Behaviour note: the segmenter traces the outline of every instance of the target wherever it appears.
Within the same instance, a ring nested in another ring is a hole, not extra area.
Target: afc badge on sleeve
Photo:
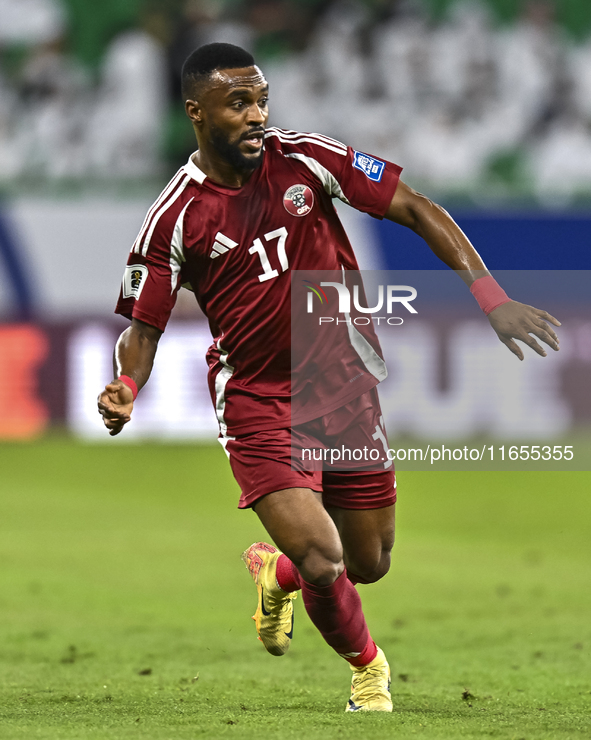
[[[380,182],[385,166],[385,162],[381,161],[361,152],[354,151],[353,167],[362,171],[371,180],[375,182]]]
[[[138,299],[140,296],[148,274],[148,268],[144,265],[137,264],[127,266],[124,273],[122,285],[122,290],[123,298],[131,298]]]

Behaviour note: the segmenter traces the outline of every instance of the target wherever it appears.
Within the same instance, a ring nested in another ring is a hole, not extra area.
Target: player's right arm
[[[119,433],[130,420],[136,391],[142,388],[150,376],[159,340],[167,324],[180,287],[182,266],[185,260],[183,234],[185,213],[193,198],[190,189],[191,177],[181,167],[149,210],[129,255],[115,312],[130,319],[132,324],[121,335],[116,345],[114,355],[114,380],[109,383],[98,397],[98,409],[109,432],[113,436]]]
[[[113,358],[114,378],[98,396],[98,409],[111,436],[117,435],[130,420],[134,401],[133,390],[118,377],[127,376],[134,381],[139,391],[145,384],[150,376],[158,344],[162,331],[133,317],[131,326],[122,333],[116,345]]]

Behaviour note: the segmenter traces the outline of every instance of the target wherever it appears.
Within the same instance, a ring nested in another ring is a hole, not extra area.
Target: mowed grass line
[[[589,502],[590,475],[583,473],[408,473],[399,475],[398,533],[392,572],[378,584],[360,588],[372,634],[392,661],[394,714],[344,715],[350,671],[317,636],[298,599],[294,643],[289,654],[279,659],[267,655],[254,636],[255,589],[238,557],[244,548],[264,534],[254,514],[236,510],[238,492],[221,448],[180,446],[84,446],[61,438],[28,445],[0,446],[0,738],[62,740],[232,738],[499,738],[552,740],[590,737],[591,669]]]

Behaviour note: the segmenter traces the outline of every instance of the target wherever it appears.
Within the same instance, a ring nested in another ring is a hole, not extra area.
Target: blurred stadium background
[[[149,205],[194,147],[179,92],[179,72],[185,56],[199,44],[215,40],[231,41],[252,50],[271,82],[272,123],[286,128],[319,131],[405,166],[405,180],[445,205],[470,235],[492,270],[585,270],[591,268],[591,5],[585,0],[169,0],[0,0],[0,439],[35,439],[53,429],[66,429],[82,439],[104,438],[94,407],[95,394],[109,376],[113,341],[125,323],[112,315],[125,259]],[[163,342],[154,375],[125,438],[215,439],[215,422],[204,382],[208,329],[190,295],[183,291]],[[575,323],[565,329],[561,364],[541,382],[552,408],[561,408],[543,434],[562,433],[590,423],[591,318],[579,291],[566,308]],[[364,269],[438,269],[440,264],[411,232],[346,209],[340,209]],[[435,375],[429,391],[453,419],[454,402]],[[425,429],[402,428],[397,430],[425,437]],[[474,431],[454,426],[452,437]],[[560,300],[570,302],[566,286]]]

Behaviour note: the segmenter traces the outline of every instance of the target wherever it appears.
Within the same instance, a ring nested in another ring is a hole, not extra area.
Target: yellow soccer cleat
[[[389,665],[382,650],[378,646],[378,653],[372,662],[364,666],[358,667],[351,665],[353,673],[351,695],[345,710],[346,712],[365,711],[377,711],[392,712],[393,708],[390,691],[391,678]]]
[[[258,604],[254,617],[258,636],[268,652],[276,656],[284,655],[289,648],[293,634],[293,600],[298,596],[296,592],[287,593],[278,586],[276,578],[276,565],[281,552],[274,547],[264,542],[258,542],[250,546],[241,556],[257,587],[258,595]]]

